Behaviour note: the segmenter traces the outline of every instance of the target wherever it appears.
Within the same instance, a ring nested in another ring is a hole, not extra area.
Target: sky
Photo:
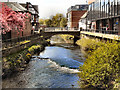
[[[57,13],[61,13],[65,16],[66,16],[67,10],[68,8],[77,4],[86,4],[86,0],[9,0],[11,2],[17,2],[21,3],[30,2],[35,5],[38,5],[39,7],[39,14],[40,18],[45,19],[47,19],[51,17],[51,16],[56,14]],[[3,1],[5,2],[8,1],[8,0],[0,0],[0,1],[4,2]]]

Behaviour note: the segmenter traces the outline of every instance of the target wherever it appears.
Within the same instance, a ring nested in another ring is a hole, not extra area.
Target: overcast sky
[[[66,15],[67,11],[67,9],[71,6],[73,6],[77,4],[86,4],[86,0],[10,0],[8,1],[13,2],[21,2],[19,3],[31,2],[31,3],[39,6],[39,12],[40,18],[44,18],[45,19],[50,17],[51,16],[56,14],[57,13],[61,13],[65,15]],[[7,0],[0,0],[1,1],[3,2],[4,1],[4,2],[7,1],[9,0]]]

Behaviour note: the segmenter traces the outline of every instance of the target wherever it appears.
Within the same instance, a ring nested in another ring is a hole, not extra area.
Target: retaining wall
[[[34,44],[39,43],[40,43],[44,40],[40,37],[38,38],[36,38],[27,43],[23,44],[19,44],[8,48],[2,50],[2,57],[5,57],[11,54],[16,53],[20,51],[25,49],[25,48],[29,47]]]

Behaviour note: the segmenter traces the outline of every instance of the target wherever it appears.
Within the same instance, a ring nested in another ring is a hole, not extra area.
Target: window
[[[77,9],[79,9],[79,6],[76,6]]]

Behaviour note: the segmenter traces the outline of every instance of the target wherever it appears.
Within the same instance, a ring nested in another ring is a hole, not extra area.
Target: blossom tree
[[[6,5],[5,4],[5,3],[0,2],[0,35],[1,33],[6,34],[6,32],[9,32],[11,30],[17,30],[17,31],[19,35],[19,32],[24,30],[25,29],[25,25],[26,19],[31,17],[31,14],[24,12],[25,13],[20,12],[16,12],[14,11]]]

